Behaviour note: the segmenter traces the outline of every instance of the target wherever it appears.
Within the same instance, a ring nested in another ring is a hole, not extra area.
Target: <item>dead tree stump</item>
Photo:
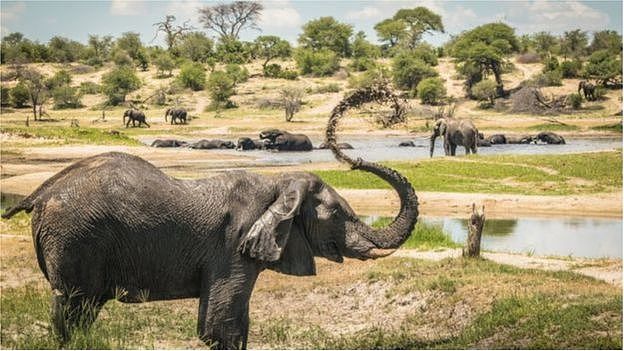
[[[474,203],[473,202],[472,209],[472,214],[469,221],[468,226],[469,233],[468,236],[466,246],[463,248],[462,253],[464,257],[480,257],[480,251],[481,237],[483,228],[485,221],[484,205],[480,214],[478,212]]]

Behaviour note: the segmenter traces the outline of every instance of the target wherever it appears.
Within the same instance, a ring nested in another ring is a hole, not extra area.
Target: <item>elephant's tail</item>
[[[24,210],[28,213],[32,211],[34,205],[31,201],[30,196],[21,201],[16,205],[10,208],[0,216],[4,219],[9,219],[16,214]]]

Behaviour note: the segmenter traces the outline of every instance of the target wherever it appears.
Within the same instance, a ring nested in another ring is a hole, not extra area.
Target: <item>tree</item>
[[[45,83],[46,77],[38,71],[31,68],[27,68],[22,71],[19,79],[21,84],[25,87],[28,92],[28,95],[33,112],[33,116],[35,121],[37,120],[37,106],[45,100],[48,93],[48,89]],[[27,127],[29,123],[28,117],[26,123]]]
[[[386,47],[391,48],[395,47],[401,40],[405,34],[405,23],[400,20],[395,20],[390,18],[377,23],[374,27],[381,42],[385,42]]]
[[[212,6],[206,6],[198,10],[200,16],[199,21],[203,23],[204,27],[218,34],[221,40],[238,40],[240,31],[245,28],[258,29],[258,24],[263,7],[260,3],[253,1],[236,1],[229,4],[220,4]]]
[[[608,50],[611,55],[617,55],[622,53],[622,36],[615,31],[611,30],[604,30],[602,31],[598,31],[594,33],[591,45],[590,45],[589,49],[591,53],[601,50]]]
[[[136,75],[133,68],[128,66],[120,66],[103,75],[101,85],[102,83],[102,91],[109,99],[109,101],[113,106],[125,101],[127,94],[138,89],[141,85],[141,81]]]
[[[315,76],[327,76],[332,74],[339,69],[339,59],[336,53],[327,49],[322,49],[317,51],[310,49],[298,49],[295,53],[295,61],[302,74],[311,74]]]
[[[417,95],[423,104],[435,105],[442,101],[446,96],[447,91],[444,85],[444,81],[438,77],[432,77],[430,78],[425,78],[419,82],[416,88]]]
[[[321,17],[317,19],[309,21],[303,26],[303,30],[298,39],[301,48],[315,50],[329,50],[334,52],[341,57],[349,57],[351,53],[350,41],[349,40],[353,32],[352,25],[341,23],[337,21],[332,17]]]
[[[370,67],[375,63],[375,59],[379,57],[381,54],[379,47],[367,41],[364,32],[360,31],[356,35],[352,45],[352,55],[353,61],[351,65],[356,71],[362,71],[366,70]]]
[[[397,87],[404,90],[413,90],[423,79],[437,76],[438,74],[432,67],[422,60],[414,56],[408,51],[402,51],[393,58],[392,65],[392,70],[394,82]]]
[[[228,99],[235,94],[235,89],[234,91],[235,84],[234,80],[226,72],[220,71],[214,71],[209,76],[207,85],[209,90],[212,101],[213,108],[218,109],[223,106],[228,107],[234,107],[234,104]]]
[[[12,88],[9,93],[12,106],[17,108],[21,108],[25,106],[29,99],[29,93],[27,88],[25,84],[20,82]]]
[[[0,63],[21,64],[32,62],[44,62],[49,61],[49,50],[47,46],[38,42],[33,42],[25,38],[22,33],[14,32],[2,38],[2,41],[0,45]]]
[[[101,66],[105,60],[109,57],[113,44],[113,40],[112,36],[106,36],[100,37],[97,35],[89,35],[88,40],[88,47],[86,52],[87,64],[94,66]]]
[[[482,101],[482,107],[489,107],[494,106],[494,100],[498,94],[496,89],[497,85],[495,81],[489,80],[483,80],[475,84],[472,90],[472,94],[477,100]]]
[[[52,61],[64,63],[65,62],[74,62],[83,56],[85,48],[84,45],[76,41],[65,38],[58,36],[56,36],[51,38],[48,45],[50,58]]]
[[[302,99],[305,94],[304,90],[299,88],[285,88],[280,91],[280,95],[281,103],[284,108],[285,112],[285,118],[286,122],[290,122],[294,116],[295,113],[299,111],[302,104]]]
[[[444,27],[440,16],[425,7],[417,7],[412,9],[401,9],[397,11],[393,17],[378,23],[374,27],[378,34],[380,40],[386,42],[387,48],[392,48],[400,44],[408,48],[413,48],[417,46],[425,33],[439,32],[444,33]]]
[[[228,64],[241,64],[249,62],[250,58],[250,53],[246,49],[245,45],[240,41],[233,39],[223,39],[217,46],[215,55],[218,61]]]
[[[182,65],[178,78],[182,85],[195,91],[203,90],[205,86],[206,79],[206,75],[205,70],[202,64],[196,63],[187,63]]]
[[[564,59],[568,57],[568,55],[574,58],[577,58],[583,54],[587,46],[588,42],[587,33],[578,29],[574,30],[565,32],[561,41],[561,51],[564,56]]]
[[[289,42],[280,38],[276,36],[260,36],[256,38],[255,43],[257,47],[258,57],[264,60],[262,66],[264,72],[268,63],[272,60],[278,58],[286,59],[286,58],[290,57],[292,50]]]
[[[169,77],[172,75],[172,71],[175,67],[175,63],[171,57],[167,52],[164,52],[158,55],[154,61],[154,63],[158,70],[158,74],[157,72],[158,77]]]
[[[176,17],[172,15],[167,15],[163,21],[154,23],[153,26],[156,26],[156,32],[154,37],[152,40],[156,39],[156,38],[160,32],[165,33],[165,42],[167,46],[167,49],[170,53],[176,45],[179,39],[185,32],[191,32],[194,28],[187,23],[191,20],[186,21],[181,25],[174,25]]]
[[[236,84],[245,82],[248,80],[249,76],[248,70],[244,67],[239,65],[233,64],[228,64],[225,68],[225,72],[231,77],[235,85]]]
[[[468,65],[479,70],[483,76],[489,74],[493,74],[497,83],[497,92],[499,96],[504,95],[504,90],[502,78],[503,67],[508,63],[507,59],[513,53],[518,51],[518,43],[513,29],[507,25],[502,23],[490,23],[475,28],[469,31],[463,33],[457,37],[451,49],[451,55],[455,58],[457,63],[461,65]]]
[[[144,72],[147,68],[148,62],[147,54],[143,45],[141,42],[139,33],[133,32],[124,32],[121,37],[117,39],[116,48],[119,50],[125,51],[135,63],[141,67]]]
[[[558,41],[556,37],[548,32],[542,32],[535,33],[532,37],[533,45],[537,53],[543,58],[550,56],[557,52]]]
[[[589,58],[584,70],[583,75],[586,78],[594,79],[598,81],[600,85],[618,85],[622,84],[622,63],[620,55],[613,55],[607,49],[594,52]]]
[[[180,57],[196,62],[206,63],[214,54],[213,50],[214,42],[204,34],[200,32],[189,32],[191,33],[186,33],[180,37],[177,45],[174,51]]]

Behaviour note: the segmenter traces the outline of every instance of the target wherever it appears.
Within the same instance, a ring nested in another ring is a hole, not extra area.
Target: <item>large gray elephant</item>
[[[232,149],[236,147],[234,143],[230,141],[225,141],[216,139],[212,140],[203,139],[195,143],[189,145],[189,148],[196,149]]]
[[[267,139],[267,149],[271,149],[279,151],[312,151],[313,147],[311,140],[305,134],[293,134],[286,131],[275,129],[269,129],[262,131],[259,135],[260,139]]]
[[[579,82],[578,89],[578,93],[583,95],[587,101],[594,101],[595,99],[595,92],[596,88],[595,85],[587,81],[584,80]]]
[[[391,254],[409,237],[418,219],[418,198],[407,179],[394,170],[359,159],[355,162],[332,146],[336,158],[349,163],[351,167],[372,173],[387,181],[399,194],[400,210],[393,222],[385,228],[373,228],[361,221],[348,204],[333,188],[312,174],[297,172],[269,176],[237,171],[222,173],[211,178],[195,180],[171,178],[141,158],[123,153],[111,152],[87,158],[73,164],[46,181],[30,195],[1,215],[6,219],[23,210],[32,213],[33,240],[39,267],[52,287],[53,327],[63,341],[67,341],[75,327],[87,328],[107,301],[114,298],[127,303],[199,297],[198,332],[201,339],[215,348],[244,348],[247,342],[249,301],[257,276],[265,269],[301,276],[315,275],[314,255],[341,263],[344,257],[374,259]],[[328,139],[335,145],[334,124],[328,128]],[[344,99],[355,104],[364,100],[360,94]],[[364,102],[380,100],[383,96],[369,96]],[[333,113],[331,118],[337,119],[341,114]]]
[[[254,140],[250,138],[246,137],[242,137],[237,140],[236,150],[242,151],[253,150],[262,150],[266,149],[266,146],[264,141],[258,140]]]
[[[529,135],[522,135],[518,136],[506,136],[506,143],[509,144],[529,144],[534,141],[533,140],[533,136]]]
[[[440,118],[435,123],[432,134],[430,138],[430,157],[434,156],[433,155],[435,140],[438,136],[442,136],[444,139],[444,147],[445,155],[455,156],[457,146],[464,146],[467,154],[471,153],[477,154],[478,130],[470,120],[447,118]]]
[[[171,115],[171,124],[177,124],[176,120],[179,120],[181,124],[186,124],[187,122],[187,113],[186,109],[180,108],[170,108],[166,110],[165,115],[165,122],[167,122],[167,117]]]
[[[497,144],[505,144],[507,143],[507,139],[505,135],[503,134],[496,134],[489,136],[487,139],[492,145]]]
[[[150,125],[147,123],[145,115],[142,111],[135,109],[129,109],[124,112],[123,118],[123,122],[128,129],[130,123],[131,121],[134,128],[136,126],[135,122],[139,122],[139,127],[143,124],[145,124],[149,129]],[[127,124],[126,122],[126,118],[128,118]]]

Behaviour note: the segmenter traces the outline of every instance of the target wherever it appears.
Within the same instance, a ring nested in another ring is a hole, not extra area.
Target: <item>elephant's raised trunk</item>
[[[390,184],[398,193],[401,205],[399,212],[391,224],[384,228],[374,229],[360,221],[353,228],[356,234],[371,242],[376,247],[362,254],[366,258],[376,258],[389,255],[403,243],[410,236],[417,221],[418,211],[418,200],[413,188],[406,178],[396,171],[378,164],[364,161],[360,159],[355,161],[341,151],[337,145],[335,131],[340,118],[349,108],[358,107],[365,103],[374,101],[381,103],[389,101],[393,104],[394,113],[400,114],[405,112],[404,107],[400,104],[397,96],[384,85],[379,85],[367,88],[360,89],[341,101],[334,109],[328,123],[326,134],[326,143],[339,161],[348,163],[352,169],[358,169],[375,174]]]

